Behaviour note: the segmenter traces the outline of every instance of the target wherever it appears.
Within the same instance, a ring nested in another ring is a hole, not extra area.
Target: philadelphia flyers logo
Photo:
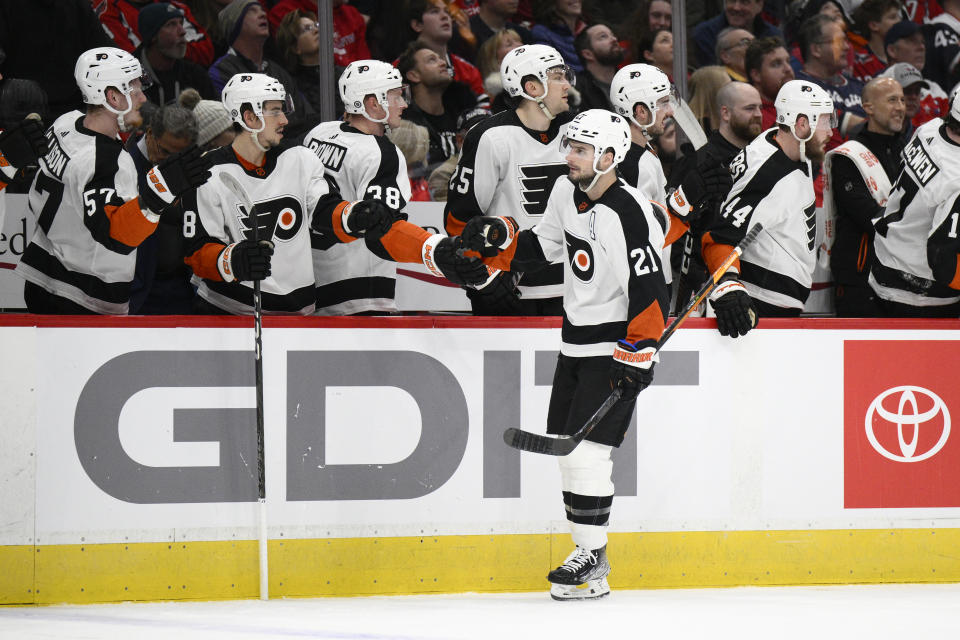
[[[570,264],[573,275],[583,282],[589,282],[593,279],[594,273],[594,257],[591,245],[586,241],[576,237],[565,231],[564,233],[567,252],[567,257]]]
[[[521,184],[521,204],[528,215],[535,216],[543,215],[550,194],[556,179],[569,173],[565,163],[552,163],[550,164],[524,165],[518,166],[519,173],[518,177]]]
[[[294,239],[303,226],[304,218],[303,209],[299,201],[290,195],[255,203],[258,228],[258,238],[262,240],[274,240],[280,242],[284,242]],[[238,219],[245,238],[249,240],[253,240],[253,228],[249,214],[242,205],[238,205]]]

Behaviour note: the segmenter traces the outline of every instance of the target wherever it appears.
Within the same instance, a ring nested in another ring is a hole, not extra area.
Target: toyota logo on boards
[[[945,446],[950,434],[950,415],[944,401],[930,390],[920,386],[904,385],[887,389],[874,398],[866,412],[865,425],[867,439],[875,451],[889,460],[908,463],[926,460],[938,453]],[[877,430],[890,431],[895,425],[897,450],[891,452],[892,443],[887,438],[883,444],[877,436]],[[939,431],[939,438],[931,445],[932,437],[923,438],[927,445],[921,447],[921,434],[929,430]]]

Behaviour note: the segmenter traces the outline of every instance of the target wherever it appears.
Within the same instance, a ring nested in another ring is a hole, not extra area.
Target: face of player
[[[664,0],[653,0],[650,5],[648,16],[649,29],[652,33],[662,29],[670,30],[672,26],[672,5]]]
[[[259,3],[252,4],[245,14],[243,24],[241,30],[241,34],[250,37],[269,37],[269,29],[266,11],[262,7]]]
[[[566,140],[567,150],[565,160],[568,167],[568,178],[575,184],[581,187],[588,186],[595,176],[594,163],[595,154],[593,146],[576,141]]]
[[[897,40],[887,47],[889,60],[891,64],[898,62],[908,62],[922,72],[924,66],[926,53],[924,37],[921,31],[908,37]]]
[[[185,56],[187,44],[186,39],[186,31],[184,30],[182,18],[176,18],[166,22],[161,29],[157,32],[156,41],[156,46],[158,50],[163,56],[173,59],[181,59]]]
[[[750,141],[757,137],[762,131],[762,119],[761,102],[759,94],[752,86],[748,91],[745,87],[743,94],[730,111],[730,127],[734,134],[742,140]]]
[[[257,134],[260,144],[264,147],[268,149],[279,145],[283,138],[283,131],[288,122],[285,112],[285,104],[283,101],[275,100],[273,101],[268,101],[263,104],[263,130]]]
[[[124,123],[126,130],[132,130],[142,125],[143,121],[139,109],[146,101],[146,97],[143,92],[141,82],[138,78],[130,83],[130,92],[128,96],[124,96],[121,92],[109,88],[107,98],[112,107],[118,112],[122,112],[130,106],[130,110],[123,117]]]
[[[896,81],[885,81],[875,87],[869,102],[865,102],[864,106],[874,127],[889,135],[902,131],[906,116],[906,104],[904,91]]]
[[[829,115],[821,115],[818,120],[813,136],[805,144],[805,154],[810,161],[819,162],[823,162],[825,155],[825,148],[827,141],[831,138],[832,134],[831,119]]]
[[[401,123],[401,115],[408,105],[404,99],[402,88],[396,88],[387,91],[387,101],[390,108],[387,123],[391,128],[399,127]]]
[[[667,119],[673,117],[674,112],[668,96],[663,96],[656,102],[656,112],[651,119],[650,111],[647,106],[643,104],[639,104],[635,106],[635,118],[639,123],[644,124],[652,120],[652,124],[645,129],[648,136],[655,137],[662,135],[664,132],[664,124]]]
[[[309,18],[303,17],[299,19],[299,34],[296,43],[295,53],[299,56],[310,56],[319,52],[319,34],[317,24]]]
[[[158,137],[154,136],[149,130],[146,134],[146,144],[149,162],[155,165],[165,160],[172,155],[183,151],[191,145],[189,138],[174,136],[171,132],[167,131]]]
[[[445,6],[441,3],[435,1],[427,6],[422,16],[422,26],[421,35],[427,40],[433,42],[447,42],[452,36],[452,19]]]
[[[760,13],[763,4],[763,0],[726,0],[724,4],[726,17],[730,27],[750,29],[753,25],[754,18]]]
[[[555,68],[547,71],[548,87],[547,95],[543,102],[553,115],[569,111],[568,93],[571,86],[568,69]]]
[[[784,83],[794,79],[794,73],[790,64],[790,58],[786,49],[781,47],[770,52],[763,57],[759,71],[759,81],[757,81],[757,74],[753,74],[753,82],[763,96],[772,102]]]

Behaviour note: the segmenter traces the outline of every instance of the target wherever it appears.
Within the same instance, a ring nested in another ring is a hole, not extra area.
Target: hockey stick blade
[[[558,456],[564,456],[573,451],[603,418],[620,398],[622,391],[619,387],[614,389],[604,402],[577,432],[569,436],[553,436],[537,434],[514,428],[507,429],[503,435],[505,443],[513,448],[534,453]],[[724,274],[742,253],[744,249],[754,242],[762,229],[762,224],[756,223],[742,240],[700,288],[670,326],[666,328],[657,344],[657,353],[697,306],[716,286]]]

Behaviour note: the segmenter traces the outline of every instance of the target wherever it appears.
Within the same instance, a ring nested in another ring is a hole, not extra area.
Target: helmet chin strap
[[[536,103],[543,113],[548,119],[552,121],[556,117],[549,109],[544,103],[542,98],[537,98]]]
[[[259,143],[258,134],[265,129],[265,122],[261,114],[259,118],[261,123],[260,127],[256,130],[249,128],[242,120],[240,123],[243,128],[250,133],[251,139],[260,152],[265,153],[270,150]]]
[[[600,171],[598,165],[598,161],[596,161],[593,167],[595,174],[593,178],[587,187],[583,189],[582,184],[578,183],[578,187],[585,193],[589,192],[596,184],[600,177],[611,171],[615,167],[614,163],[604,171]]]
[[[119,111],[110,106],[109,102],[105,102],[103,106],[109,111],[113,113],[117,116],[118,129],[122,132],[129,131],[132,127],[125,122],[124,118],[126,114],[132,111],[132,100],[129,94],[122,94],[126,98],[127,106],[125,110]]]

